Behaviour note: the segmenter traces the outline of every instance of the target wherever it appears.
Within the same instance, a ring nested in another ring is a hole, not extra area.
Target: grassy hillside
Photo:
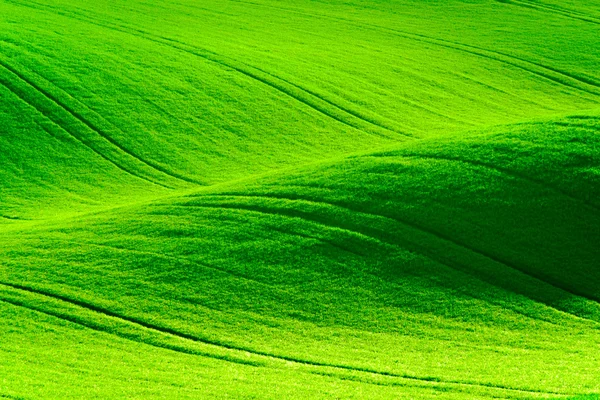
[[[600,392],[600,109],[599,2],[486,1],[249,1],[42,1],[0,0],[0,397],[13,398],[469,398],[575,398]]]

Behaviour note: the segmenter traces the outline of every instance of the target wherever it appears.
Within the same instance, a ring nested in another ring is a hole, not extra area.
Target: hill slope
[[[600,132],[598,56],[591,50],[598,45],[599,8],[592,4],[513,1],[391,2],[250,2],[213,0],[209,2],[26,2],[0,1],[0,101],[1,116],[0,153],[0,397],[15,398],[280,398],[493,398],[549,398],[599,392],[600,342]]]

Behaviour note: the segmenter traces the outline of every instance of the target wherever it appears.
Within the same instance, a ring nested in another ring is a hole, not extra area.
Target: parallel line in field
[[[600,213],[600,207],[584,199],[574,196],[568,192],[545,181],[518,172],[510,169],[480,161],[464,159],[458,157],[454,157],[439,155],[428,154],[426,155],[417,154],[413,155],[400,155],[400,157],[424,160],[438,160],[462,163],[469,165],[481,167],[498,172],[503,175],[509,176],[549,190],[573,201],[582,204],[595,211]],[[375,155],[375,157],[380,157],[382,156]]]
[[[542,77],[564,86],[567,86],[596,96],[600,95],[600,84],[594,80],[584,77],[549,66],[512,55],[475,46],[431,37],[425,35],[404,33],[407,37],[414,35],[413,39],[420,38],[430,43],[444,46],[504,63]],[[390,29],[391,31],[402,32],[396,30]],[[571,80],[576,82],[568,82]]]
[[[13,86],[12,82],[5,80],[0,77],[0,83],[4,86],[23,102],[31,107],[47,119],[53,124],[66,133],[71,137],[114,166],[128,174],[140,179],[165,188],[172,189],[171,187],[142,175],[139,174],[119,162],[114,160],[86,142],[86,141],[66,127],[62,125],[46,111],[23,96],[18,89]],[[61,109],[67,112],[60,104],[55,102],[52,98],[45,96],[43,92],[38,90],[46,99]],[[10,72],[12,72],[1,60],[0,65]],[[22,81],[35,89],[37,89],[28,82],[23,80]],[[75,118],[72,114],[68,114]],[[18,75],[13,73],[13,75],[19,76]]]
[[[100,326],[101,324],[92,322],[87,320],[60,312],[52,311],[11,299],[0,298],[0,302],[4,302],[17,307],[21,307],[69,322],[99,332],[115,336],[138,343],[190,355],[201,356],[239,364],[254,366],[262,366],[263,364],[235,357],[223,356],[186,347],[152,341],[137,340],[130,335],[123,333],[118,330],[110,330],[104,327]],[[114,318],[129,324],[136,325],[145,329],[180,338],[188,339],[182,336],[161,331],[135,322],[86,307],[80,305],[75,302],[67,300],[53,295],[45,294],[40,291],[32,290],[5,283],[0,283],[1,285],[47,297],[67,303],[76,305],[87,310],[102,314],[106,317]]]
[[[401,132],[393,127],[387,126],[385,122],[381,122],[365,115],[333,102],[327,99],[320,94],[310,89],[309,89],[273,73],[266,71],[261,68],[254,66],[248,66],[273,77],[294,87],[326,102],[333,106],[338,108],[355,117],[382,128],[403,135],[412,137],[409,133]],[[440,114],[437,115],[452,119],[453,118]],[[424,109],[426,107],[420,106]],[[432,113],[434,111],[428,110]]]
[[[545,4],[522,0],[495,0],[500,3],[514,5],[548,12],[553,13],[560,15],[564,17],[582,21],[600,25],[600,20],[595,18],[578,12],[573,10],[568,10],[555,7]]]
[[[145,251],[110,245],[104,244],[84,242],[67,239],[53,238],[49,240],[68,243],[101,248],[106,249],[156,257],[168,260],[175,261],[186,264],[193,265],[220,272],[238,279],[249,281],[262,286],[266,286],[272,289],[273,287],[265,283],[247,276],[235,273],[227,269],[219,267],[203,262],[194,260],[184,257],[178,257],[156,252]]]
[[[555,125],[570,128],[579,128],[585,130],[591,130],[595,133],[598,132],[598,128],[595,126],[587,124],[581,123],[567,122],[557,121],[552,123]]]
[[[388,137],[386,134],[366,129],[355,122],[348,121],[335,111],[336,108],[349,115],[361,121],[365,122],[378,128],[408,137],[413,138],[411,134],[399,131],[376,122],[348,109],[298,85],[283,79],[272,73],[266,72],[256,67],[243,63],[232,60],[224,60],[225,56],[220,55],[205,49],[200,49],[184,43],[169,38],[159,37],[156,40],[143,36],[144,38],[199,57],[235,71],[272,88],[339,122],[346,125],[364,132],[375,134],[382,137]],[[329,110],[318,102],[324,102],[335,108],[333,110]],[[171,41],[178,44],[169,44]],[[145,35],[151,35],[146,32]]]
[[[460,242],[453,238],[417,223],[408,220],[390,216],[370,213],[344,205],[320,201],[316,201],[312,199],[302,199],[283,196],[261,195],[254,194],[250,196],[231,194],[227,193],[222,196],[226,196],[244,198],[270,198],[282,200],[295,201],[303,201],[317,205],[321,204],[326,207],[333,207],[347,211],[357,215],[361,215],[389,220],[427,234],[454,245],[518,272],[529,277],[576,296],[598,303],[599,300],[584,294],[580,294],[575,292],[571,289],[563,287],[560,282],[553,282],[545,278],[539,277],[525,270],[494,255],[476,248],[468,244]],[[404,239],[404,242],[410,244],[421,250],[413,250],[420,254],[449,267],[454,269],[458,267],[461,272],[466,272],[471,275],[470,271],[465,271],[463,266],[458,266],[453,260],[438,256],[434,256],[422,246]],[[354,232],[394,246],[398,246],[398,244],[381,238],[374,238],[361,232]],[[584,319],[600,325],[600,322],[572,314],[570,314],[577,318]],[[299,214],[309,215],[307,213],[297,212]],[[567,313],[567,311],[559,310],[558,311]],[[547,304],[548,307],[555,308]],[[472,275],[480,279],[482,278]]]
[[[337,224],[331,224],[323,218],[319,218],[303,211],[279,208],[268,208],[264,206],[236,204],[216,204],[186,203],[178,206],[188,208],[227,209],[232,210],[252,212],[268,215],[283,217],[299,218],[307,222],[311,222],[327,228],[338,230],[357,237],[374,241],[380,245],[398,247],[396,243],[378,237],[362,231],[351,229],[350,227]],[[267,198],[271,199],[286,200],[293,202],[299,200],[288,198],[257,195],[247,196],[227,194],[222,196],[216,195],[216,197],[232,197],[246,199],[262,199]],[[312,201],[300,200],[304,202],[316,204],[327,204],[332,208],[337,206],[327,203],[320,203]],[[362,212],[360,213],[373,217],[381,217],[374,214],[366,214]]]
[[[73,305],[111,318],[161,334],[165,334],[194,342],[206,344],[234,351],[240,351],[269,359],[290,362],[307,366],[329,368],[369,374],[401,379],[410,381],[425,382],[435,385],[450,385],[487,388],[506,391],[536,394],[563,394],[565,393],[517,388],[486,383],[446,380],[434,377],[422,377],[375,370],[368,368],[356,367],[340,364],[324,363],[284,356],[279,356],[268,353],[231,345],[198,337],[172,329],[145,322],[141,320],[125,316],[98,306],[57,294],[14,283],[0,282],[0,285],[16,290],[30,293]],[[198,351],[181,346],[177,346],[158,343],[150,343],[136,340],[128,335],[114,331],[105,330],[93,323],[77,317],[43,309],[18,301],[2,298],[0,301],[19,307],[25,308],[67,321],[100,332],[118,336],[136,342],[187,354],[203,356],[236,363],[259,367],[265,364],[233,357],[217,355],[211,353]]]
[[[147,40],[170,47],[201,58],[244,75],[284,94],[322,114],[352,128],[379,136],[389,138],[388,134],[379,131],[397,134],[410,138],[414,138],[410,133],[398,131],[364,116],[343,106],[333,102],[315,93],[281,78],[245,63],[234,60],[206,49],[196,47],[171,38],[159,36],[130,26],[98,21],[86,15],[36,3],[43,10],[50,11],[56,14],[75,19],[98,26],[132,35]],[[15,0],[6,0],[18,5],[33,8],[31,4],[25,4]],[[364,128],[363,123],[377,129]]]
[[[173,178],[188,182],[188,183],[201,184],[201,183],[177,173],[168,170],[155,163],[144,158],[122,146],[108,134],[99,128],[83,115],[66,104],[56,96],[41,87],[22,73],[2,60],[0,60],[0,65],[10,72],[27,85],[38,92],[46,98],[52,103],[59,107],[71,116],[80,122],[92,131],[108,142],[120,151],[133,158],[152,169],[162,173]],[[152,181],[151,182],[165,187],[169,187]],[[79,141],[85,144],[78,136]],[[72,132],[66,131],[69,133],[73,136]],[[95,152],[100,153],[95,148]],[[90,146],[86,144],[87,147],[92,147]],[[100,118],[104,119],[101,115]]]
[[[424,247],[415,242],[405,238],[401,241],[392,241],[379,236],[348,228],[338,224],[325,223],[323,219],[307,216],[310,214],[298,215],[301,213],[282,213],[280,209],[272,210],[264,207],[244,206],[200,205],[194,204],[192,207],[228,209],[242,212],[244,211],[276,216],[283,217],[299,218],[304,221],[316,224],[326,228],[339,230],[347,234],[366,238],[376,241],[379,245],[395,247],[429,259],[450,269],[469,276],[469,277],[485,284],[491,283],[463,266],[459,267],[453,260],[433,254]],[[527,318],[555,325],[559,325],[554,321],[526,314],[522,311],[514,308],[510,308],[503,304],[502,307],[507,308],[514,312]],[[541,303],[546,307],[548,307],[560,313],[566,313],[578,319],[582,319],[593,322],[597,321],[587,319],[563,310],[558,309],[545,303]],[[489,299],[484,299],[478,298],[469,294],[465,294],[474,299],[484,300],[492,304],[499,305]],[[366,270],[366,273],[378,279],[383,279],[378,275]],[[549,283],[536,278],[534,279],[547,284]],[[377,214],[367,214],[373,216]],[[387,218],[382,215],[381,218]]]
[[[311,17],[314,17],[336,21],[340,21],[361,27],[369,27],[373,29],[389,33],[391,32],[398,36],[413,40],[424,41],[423,38],[428,38],[428,43],[456,50],[463,50],[457,47],[445,45],[435,42],[437,40],[442,42],[442,39],[435,38],[408,32],[401,31],[374,24],[367,23],[363,21],[359,22],[345,18],[322,14],[312,14],[289,8],[263,4],[242,0],[229,0],[233,2],[249,4],[263,7],[272,8]],[[510,63],[510,65],[534,74],[540,75],[530,69],[526,69],[514,64]],[[542,106],[545,106],[536,102],[532,99],[525,99],[529,102]],[[497,58],[492,58],[492,60],[500,62],[507,62]],[[600,92],[591,92],[587,92],[598,96]],[[484,56],[478,53],[468,52],[474,55]],[[564,84],[562,81],[558,82],[554,79],[550,79],[556,83],[560,83]],[[522,62],[531,63],[530,61],[521,59]],[[442,114],[434,113],[440,116],[450,118]],[[569,76],[574,79],[579,79],[579,77]],[[484,86],[490,87],[491,86],[480,82]],[[544,78],[549,79],[546,75],[541,75]],[[516,95],[501,91],[512,96]],[[500,91],[497,87],[492,90]],[[485,49],[480,49],[483,51],[492,51]],[[459,45],[468,46],[468,45],[457,43]],[[513,57],[508,55],[504,54],[505,57]],[[550,68],[540,65],[538,65],[543,68]],[[557,73],[566,73],[556,70]],[[434,111],[425,109],[430,112]],[[597,83],[595,86],[599,86]]]
[[[320,243],[334,248],[342,252],[347,253],[360,258],[364,258],[366,256],[357,252],[350,248],[347,248],[338,244],[331,240],[325,239],[314,235],[310,235],[305,233],[301,233],[296,231],[288,231],[284,230],[270,224],[269,230],[276,231],[281,233],[285,235],[295,236],[311,240],[314,240]]]
[[[413,221],[385,215],[369,213],[356,208],[351,208],[346,205],[331,203],[320,201],[317,202],[311,199],[313,203],[327,205],[344,209],[351,212],[391,220],[414,229],[428,234],[444,241],[452,243],[458,247],[463,248],[473,253],[480,255],[497,263],[512,269],[530,277],[555,287],[573,295],[585,298],[598,304],[600,300],[584,294],[580,294],[562,286],[561,284],[552,282],[545,278],[539,277],[523,269],[518,267],[511,263],[507,262],[496,256],[459,241],[451,237],[424,226]],[[292,201],[297,201],[297,199],[279,196],[264,195],[263,197],[272,197],[278,199],[284,199]],[[589,320],[599,324],[599,321]],[[443,262],[444,265],[451,266],[444,262]],[[582,317],[577,316],[575,317],[586,319]]]
[[[368,233],[363,230],[356,230],[356,227],[351,228],[349,223],[343,224],[332,224],[330,220],[316,216],[307,212],[279,207],[269,208],[264,206],[236,204],[207,204],[189,203],[181,206],[185,207],[214,208],[253,212],[282,217],[300,218],[304,221],[311,222],[322,226],[328,228],[336,229],[351,235],[372,240],[382,246],[391,246],[423,256],[452,269],[456,269],[439,257],[431,254],[430,252],[424,251],[424,247],[405,239],[401,242],[390,240],[386,237],[385,233],[375,228],[369,229],[372,231],[378,231],[378,233]],[[383,215],[369,213],[362,211],[356,211],[343,206],[327,202],[277,195],[266,195],[260,194],[246,195],[228,194],[222,195],[211,195],[217,197],[222,197],[246,199],[250,200],[255,199],[263,199],[286,200],[293,203],[298,202],[306,203],[318,206],[325,209],[329,208],[340,209],[358,215],[385,220],[389,222],[399,223],[421,231],[422,230]],[[478,279],[478,277],[467,272],[470,275]],[[462,269],[461,272],[466,273]]]
[[[549,66],[512,55],[471,45],[428,36],[420,34],[406,32],[395,29],[382,27],[379,28],[387,31],[394,32],[400,36],[410,39],[440,46],[474,55],[491,60],[509,65],[567,87],[588,93],[594,96],[600,96],[600,84],[590,79],[583,77]]]
[[[585,77],[580,76],[560,70],[556,68],[508,54],[471,45],[429,36],[412,32],[408,32],[371,23],[364,22],[360,22],[341,17],[322,14],[308,13],[294,9],[262,4],[244,0],[229,0],[233,2],[243,3],[278,9],[302,15],[343,22],[362,27],[366,26],[378,30],[391,33],[404,38],[436,45],[443,47],[468,53],[510,65],[559,84],[573,88],[596,96],[600,95],[600,83]]]
[[[221,56],[203,49],[196,49],[192,50],[183,48],[188,45],[180,44],[170,46],[188,53],[197,56],[233,70],[272,88],[339,122],[361,131],[374,134],[385,138],[389,137],[388,135],[362,127],[358,123],[348,121],[342,117],[334,110],[331,111],[319,104],[319,102],[324,102],[362,121],[388,131],[412,138],[410,134],[393,130],[365,119],[355,113],[347,111],[346,109],[323,98],[323,97],[314,95],[296,85],[292,85],[272,74],[262,72],[253,67],[245,66],[245,68],[235,65],[235,62],[227,61],[222,61]],[[157,43],[167,44],[167,43],[156,39]],[[170,39],[162,38],[167,41],[173,41]],[[298,88],[300,92],[293,89]]]

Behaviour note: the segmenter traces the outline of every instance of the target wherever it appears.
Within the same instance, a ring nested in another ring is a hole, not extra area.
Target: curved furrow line
[[[309,218],[307,213],[303,213],[300,216],[295,213],[286,214],[277,211],[270,211],[263,207],[218,205],[194,204],[176,205],[168,204],[169,208],[175,207],[188,208],[192,207],[196,208],[219,209],[224,209],[245,212],[252,212],[264,215],[283,216],[302,219],[303,222],[310,222],[322,228],[338,230],[347,235],[358,237],[362,239],[367,238],[381,246],[391,246],[403,249],[399,245],[357,230],[353,230],[343,226],[325,223],[325,220],[316,218]],[[340,245],[331,240],[326,239],[294,231],[286,231],[270,224],[268,230],[279,232],[286,235],[295,236],[314,240],[359,258],[364,258],[365,256],[349,248]],[[413,253],[418,254],[437,262],[439,261],[431,258],[430,256],[413,251]],[[369,271],[364,272],[380,280],[381,277]],[[217,270],[229,273],[227,270],[222,270],[216,267],[206,266],[209,268],[213,268]],[[273,288],[273,286],[258,281],[254,281],[264,285]],[[245,279],[254,280],[250,278],[239,276]],[[232,274],[234,277],[239,275]]]
[[[269,230],[276,231],[285,235],[295,236],[307,239],[314,240],[320,243],[334,248],[345,253],[352,254],[352,255],[360,258],[364,258],[364,255],[357,252],[349,248],[344,247],[338,244],[331,240],[324,239],[314,235],[311,235],[294,231],[288,231],[279,228],[275,226],[269,226]]]
[[[127,248],[102,244],[95,244],[83,242],[56,238],[52,238],[53,241],[57,241],[95,247],[104,248],[131,253],[155,256],[167,260],[172,260],[181,262],[187,264],[196,265],[221,272],[234,277],[258,284],[287,294],[287,290],[278,286],[273,286],[251,278],[242,275],[236,274],[228,270],[203,263],[191,260],[185,257],[181,257],[171,256],[160,253],[136,250]],[[364,255],[347,248],[339,245],[332,241],[315,236],[288,231],[271,226],[270,225],[269,229],[288,235],[297,236],[315,240],[319,242],[333,247],[363,259]],[[484,282],[478,277],[469,272],[458,269],[433,258],[425,254],[415,252],[414,253],[430,259],[443,265],[451,269],[464,273],[480,282]],[[522,311],[511,307],[512,311],[521,315],[527,318],[555,325],[559,325],[554,321],[526,314]],[[345,231],[350,234],[362,234],[357,231],[352,231],[333,225],[328,225],[311,220],[309,221],[325,228],[333,228]],[[382,280],[381,276],[365,269],[365,273],[377,279]],[[490,299],[484,299],[491,304],[500,305]],[[256,212],[262,214],[267,214],[264,210],[260,212],[252,209],[252,212]],[[398,244],[394,244],[390,243],[385,243],[402,249]],[[474,299],[478,298],[468,293],[464,294]],[[277,213],[267,213],[270,215],[282,215]],[[246,209],[233,209],[241,211],[249,211]],[[374,240],[379,240],[372,236],[368,236]],[[187,206],[174,206],[184,208]],[[502,306],[507,307],[504,303]],[[302,220],[307,221],[307,219]]]
[[[263,206],[253,205],[231,204],[185,203],[176,206],[187,208],[226,209],[251,212],[282,217],[300,218],[304,221],[309,221],[327,228],[341,231],[352,236],[373,241],[380,245],[398,247],[397,243],[360,231],[351,229],[347,226],[337,225],[331,224],[323,218],[319,218],[306,212],[294,209],[288,209],[280,207],[275,207],[270,209]],[[311,203],[322,207],[326,204],[330,207],[337,207],[335,204],[323,203],[301,199],[295,199],[284,197],[254,195],[250,196],[230,194],[221,196],[217,195],[211,195],[217,197],[230,197],[248,199],[267,199],[287,200],[294,202],[300,202]],[[382,217],[375,214],[368,214],[361,212],[359,213],[371,217]],[[168,206],[173,208],[173,205]]]
[[[568,128],[578,128],[590,131],[592,131],[597,134],[598,133],[600,133],[600,130],[595,126],[583,123],[565,122],[561,121],[557,121],[552,123],[555,125],[560,126]],[[595,118],[589,118],[597,121],[594,122],[600,122],[600,120],[599,120]],[[571,118],[575,118],[573,117],[568,117]]]
[[[376,25],[367,24],[365,25],[376,27],[396,34],[406,38],[447,48],[460,51],[506,64],[538,76],[567,87],[588,93],[596,97],[600,95],[600,85],[596,81],[567,72],[536,62],[524,59],[516,56],[471,45],[409,32],[402,31],[395,29],[383,27]]]
[[[35,90],[69,114],[95,133],[115,147],[119,151],[124,153],[150,168],[166,175],[172,178],[199,185],[203,185],[202,183],[195,180],[173,172],[168,170],[161,166],[138,155],[122,146],[108,134],[94,124],[87,118],[77,111],[63,102],[59,98],[43,88],[20,72],[15,68],[0,59],[0,65],[17,77],[23,82]],[[96,117],[106,121],[102,116],[94,113]],[[113,128],[120,130],[117,126]],[[78,99],[73,100],[79,103]]]
[[[322,97],[313,95],[309,92],[302,89],[298,86],[290,84],[271,74],[263,73],[259,70],[246,64],[246,67],[240,67],[241,63],[236,62],[232,60],[225,60],[224,57],[203,49],[186,49],[187,45],[171,45],[175,48],[197,56],[233,70],[272,88],[339,122],[358,130],[385,138],[389,138],[389,134],[378,132],[380,128],[413,139],[412,135],[403,132],[393,131],[386,127],[374,123],[347,111],[340,106],[326,100]],[[343,113],[345,113],[359,120],[364,121],[379,128],[375,130],[362,126],[362,124],[350,121],[343,117]],[[336,109],[330,110],[328,106],[319,103],[324,103],[332,105],[343,112],[339,113]],[[156,40],[159,43],[167,44],[165,42]],[[168,42],[173,40],[162,38]]]
[[[203,262],[192,260],[186,257],[172,256],[155,252],[138,250],[122,247],[104,244],[92,243],[56,238],[50,240],[86,246],[97,247],[103,249],[108,249],[130,253],[153,256],[167,260],[177,261],[184,264],[194,265],[211,270],[217,271],[233,277],[234,278],[243,280],[284,293],[290,292],[280,286],[271,285],[247,276],[235,273],[227,269],[219,267]],[[318,242],[332,247],[344,252],[363,259],[365,256],[349,248],[340,245],[331,240],[329,240],[312,235],[281,229],[275,226],[269,226],[269,230],[279,232],[285,235],[295,236],[314,240]],[[327,228],[333,228],[345,231],[346,229],[341,228],[334,225],[328,225],[311,221],[319,226]],[[369,271],[364,272],[380,280],[381,277]],[[346,230],[350,233],[360,234],[360,232]],[[176,206],[170,205],[170,207],[179,207],[186,208],[186,206]],[[248,211],[245,209],[238,209],[241,211]],[[266,212],[260,212],[262,215]],[[274,213],[270,215],[279,215]],[[378,239],[370,237],[374,240]]]
[[[551,110],[547,105],[540,101],[536,101],[535,99],[531,98],[524,99],[523,97],[510,91],[504,90],[489,83],[483,81],[467,74],[462,73],[450,72],[452,74],[459,77],[461,79],[467,80],[475,83],[476,84],[498,93],[521,100],[547,110]],[[491,99],[485,99],[484,102],[498,108],[502,105],[501,102],[495,101]]]
[[[560,15],[564,17],[600,25],[600,20],[595,18],[572,10],[568,10],[562,9],[545,4],[532,2],[523,0],[495,0],[500,3],[512,5],[529,8],[552,13]]]
[[[14,396],[0,393],[0,398],[10,399],[15,400],[25,400],[26,398],[18,396]]]
[[[356,215],[360,215],[392,221],[426,234],[465,250],[525,275],[535,280],[547,284],[572,295],[583,298],[600,304],[600,299],[596,299],[584,294],[580,294],[575,292],[571,289],[564,287],[561,283],[545,277],[539,277],[523,268],[521,268],[494,255],[476,248],[468,244],[460,242],[453,238],[447,235],[407,219],[402,219],[396,216],[391,216],[371,213],[344,205],[310,199],[296,198],[280,195],[253,194],[249,196],[227,193],[222,195],[223,197],[256,198],[261,199],[270,198],[278,200],[287,200],[293,202],[305,202],[328,207],[334,207]],[[465,266],[459,265],[452,260],[442,256],[433,256],[428,252],[426,248],[416,243],[412,243],[405,238],[403,242],[411,244],[419,249],[415,252],[451,268],[459,267],[462,273]],[[386,239],[379,238],[359,232],[354,233],[368,237],[393,246],[398,246],[398,243],[392,242]],[[575,317],[588,320],[600,325],[600,321],[592,320],[575,315]],[[300,214],[304,212],[294,210],[295,213]],[[567,311],[560,310],[562,313]]]
[[[0,218],[11,221],[19,221],[24,220],[26,219],[22,219],[24,218],[14,216],[0,215]]]
[[[242,0],[229,0],[234,2],[251,4],[269,8],[275,8],[302,15],[324,19],[339,21],[358,26],[363,27],[367,26],[380,31],[391,33],[404,38],[427,43],[472,54],[481,57],[504,63],[549,80],[559,84],[573,88],[595,96],[600,96],[600,83],[585,77],[583,77],[548,66],[507,54],[471,45],[400,30],[386,27],[372,23],[360,22],[341,17],[321,14],[312,14],[288,8],[261,4]]]
[[[415,155],[400,155],[400,157],[405,158],[421,160],[438,160],[455,162],[486,168],[517,179],[525,181],[556,193],[571,200],[584,205],[597,212],[600,212],[600,207],[589,201],[575,196],[566,191],[547,182],[518,172],[510,169],[498,166],[481,161],[464,159],[456,157],[451,157],[447,156],[430,154],[426,155],[417,154]]]
[[[66,303],[116,320],[120,322],[157,333],[233,351],[241,351],[267,360],[284,361],[312,367],[321,367],[369,374],[420,382],[427,382],[440,385],[451,385],[488,388],[507,391],[537,394],[551,394],[556,395],[565,393],[517,388],[507,386],[465,381],[449,380],[433,377],[420,377],[407,374],[401,374],[360,367],[299,359],[294,357],[280,356],[198,337],[172,329],[153,324],[134,318],[128,317],[95,305],[61,295],[23,285],[0,281],[0,285],[19,291],[25,292]],[[117,330],[111,331],[94,322],[75,316],[44,309],[12,299],[1,298],[0,301],[26,308],[74,323],[101,332],[119,336],[140,343],[193,355],[198,355],[251,366],[262,366],[266,364],[243,359],[233,356],[217,355],[212,353],[199,351],[176,345],[152,342],[139,341],[134,339],[132,334],[126,334]]]
[[[403,238],[401,245],[398,241],[389,240],[385,232],[375,228],[370,228],[371,233],[356,229],[356,224],[344,223],[332,224],[330,220],[316,216],[308,212],[280,207],[268,208],[264,206],[236,204],[208,204],[188,203],[180,207],[212,208],[254,212],[273,216],[297,218],[317,224],[327,228],[341,231],[352,236],[373,241],[381,246],[389,246],[412,252],[453,269],[455,269],[439,257],[423,251],[424,247],[413,241]],[[222,195],[210,195],[214,197],[237,198],[250,200],[257,199],[285,200],[294,203],[303,203],[313,205],[323,209],[332,208],[345,211],[356,215],[407,225],[387,216],[358,211],[337,204],[306,198],[295,198],[290,196],[257,194],[249,195],[240,195],[227,193]],[[402,247],[407,245],[411,247]]]
[[[374,127],[410,138],[415,138],[412,134],[401,131],[373,118],[332,101],[322,95],[258,67],[232,59],[228,57],[203,48],[199,48],[175,39],[156,35],[124,25],[114,25],[127,30],[138,32],[145,39],[154,41],[208,60],[247,76],[273,88],[338,121],[362,131],[366,129],[355,122],[350,122],[339,116],[345,114]],[[334,108],[331,112],[326,105],[318,104],[322,102]],[[372,132],[368,133],[375,133],[384,137],[388,136],[379,132]],[[335,109],[342,111],[340,115]]]
[[[512,65],[523,69],[559,83],[581,90],[585,91],[596,96],[600,95],[600,84],[598,81],[585,77],[534,61],[529,60],[516,56],[497,51],[486,49],[476,46],[440,39],[430,38],[432,40],[436,40],[455,45],[458,50],[462,46],[480,51],[482,55],[490,57],[489,54],[496,55],[505,58],[505,61],[498,57],[497,60],[511,63],[511,60],[529,65],[531,67],[524,67],[521,65],[514,63]],[[533,66],[561,75],[563,79],[559,78],[531,69]],[[564,79],[574,80],[579,83],[587,85],[593,88],[593,90],[569,83],[564,81]],[[415,35],[425,38],[429,38],[424,35]]]
[[[508,64],[525,71],[542,77],[552,81],[596,96],[600,96],[600,83],[594,80],[539,63],[501,52],[487,49],[472,45],[410,32],[384,27],[378,25],[366,24],[377,28],[396,33],[407,38],[457,50]]]
[[[122,247],[103,244],[84,242],[66,239],[54,238],[50,240],[69,243],[114,250],[129,253],[151,256],[168,260],[175,261],[186,264],[193,265],[220,272],[238,279],[249,281],[259,285],[268,287],[272,289],[273,287],[263,282],[244,275],[233,273],[232,271],[209,264],[184,257],[172,256],[156,252],[138,250]]]
[[[30,4],[21,3],[17,0],[7,0],[16,5],[49,11],[65,17],[75,19],[98,26],[117,31],[148,40],[198,57],[227,68],[272,88],[326,116],[352,128],[385,138],[390,138],[390,134],[398,134],[408,138],[414,138],[410,133],[394,130],[365,118],[361,115],[327,99],[320,95],[314,94],[295,84],[290,83],[270,73],[265,72],[248,64],[234,60],[206,49],[196,47],[177,40],[152,34],[148,32],[125,25],[121,25],[104,21],[99,21],[86,15],[36,3],[40,8],[34,7]]]
[[[29,98],[23,95],[22,91],[17,88],[10,80],[5,80],[0,74],[0,83],[4,86],[17,97],[26,104],[31,107],[48,120],[71,137],[114,166],[128,174],[156,185],[169,189],[174,189],[172,187],[151,179],[138,173],[119,162],[106,155],[93,146],[87,143],[86,139],[81,138],[80,135],[75,133],[62,124],[42,107],[40,107],[32,102]],[[51,98],[44,96],[47,100],[64,110],[59,104],[54,102]],[[3,63],[0,59],[0,66],[4,67]]]
[[[412,136],[386,124],[386,122],[378,121],[371,117],[366,116],[362,113],[360,113],[342,105],[332,102],[320,94],[310,89],[308,89],[300,85],[282,77],[258,67],[243,63],[248,67],[259,71],[265,74],[307,93],[328,103],[333,106],[338,108],[347,113],[352,115],[357,118],[365,121],[373,125],[375,125],[387,130],[406,136]],[[379,114],[378,117],[383,118]],[[426,108],[423,105],[422,108]]]
[[[235,71],[276,90],[334,120],[358,130],[386,138],[390,138],[387,133],[379,132],[383,130],[410,138],[414,138],[411,134],[393,129],[348,109],[298,85],[292,83],[277,76],[245,63],[239,62],[205,49],[198,48],[173,39],[157,36],[155,40],[147,36],[155,36],[145,32],[141,37],[199,57]],[[371,128],[363,126],[359,121],[373,126]],[[332,110],[326,105],[333,106]],[[351,117],[349,122],[347,116]]]
[[[102,324],[62,312],[48,310],[38,306],[34,306],[22,301],[0,297],[0,302],[4,302],[17,307],[21,307],[82,326],[91,329],[95,331],[112,335],[138,343],[145,344],[150,346],[173,351],[185,354],[201,356],[239,364],[254,366],[263,366],[263,364],[235,357],[218,355],[213,353],[201,351],[187,347],[173,344],[162,343],[159,341],[143,341],[134,334],[121,332],[117,329],[110,329]],[[26,291],[72,304],[74,303],[49,295],[45,295],[41,292],[19,288],[9,284],[1,283],[0,284],[14,289]],[[100,312],[86,308],[89,311],[93,311],[100,314],[104,314]],[[116,317],[112,317],[122,320],[119,322],[130,322]],[[156,331],[154,329],[141,326],[143,328]],[[140,324],[131,323],[135,326]],[[111,317],[109,314],[104,316]],[[164,335],[165,331],[160,333]],[[177,337],[179,335],[170,335]]]
[[[471,270],[464,265],[457,263],[454,259],[434,254],[425,247],[414,241],[404,238],[400,239],[396,236],[396,241],[389,240],[383,234],[375,236],[374,232],[370,234],[358,230],[354,230],[340,224],[335,225],[321,218],[317,218],[307,213],[294,212],[290,213],[282,213],[280,208],[269,209],[265,207],[230,205],[202,205],[194,204],[193,207],[227,209],[243,212],[250,212],[281,217],[301,218],[304,221],[313,223],[329,229],[336,229],[353,236],[365,237],[374,241],[383,246],[389,246],[421,256],[450,269],[465,275],[481,283],[488,284],[494,284],[477,275]],[[501,306],[530,319],[536,320],[555,325],[560,325],[551,320],[528,315],[522,311],[503,304]],[[594,323],[598,321],[588,319],[554,307],[538,300],[535,301],[561,314],[567,314],[576,319],[588,321]],[[479,298],[467,293],[462,293],[474,299],[483,300],[491,304],[500,305],[490,299]],[[367,270],[366,273],[378,279],[383,279],[378,275]],[[536,278],[533,278],[537,281],[547,284],[549,283]],[[302,200],[302,202],[320,204],[312,201]],[[384,219],[390,219],[384,216],[380,217]],[[242,196],[250,198],[255,196]],[[256,196],[262,199],[264,196]],[[372,216],[377,214],[366,214]],[[333,204],[332,207],[338,207]]]

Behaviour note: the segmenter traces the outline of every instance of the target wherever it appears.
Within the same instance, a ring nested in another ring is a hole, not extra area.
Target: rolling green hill
[[[293,1],[180,0],[150,1],[0,0],[0,398],[346,398],[475,399],[572,398],[600,393],[600,51],[600,4],[596,1],[472,0],[430,1]]]

